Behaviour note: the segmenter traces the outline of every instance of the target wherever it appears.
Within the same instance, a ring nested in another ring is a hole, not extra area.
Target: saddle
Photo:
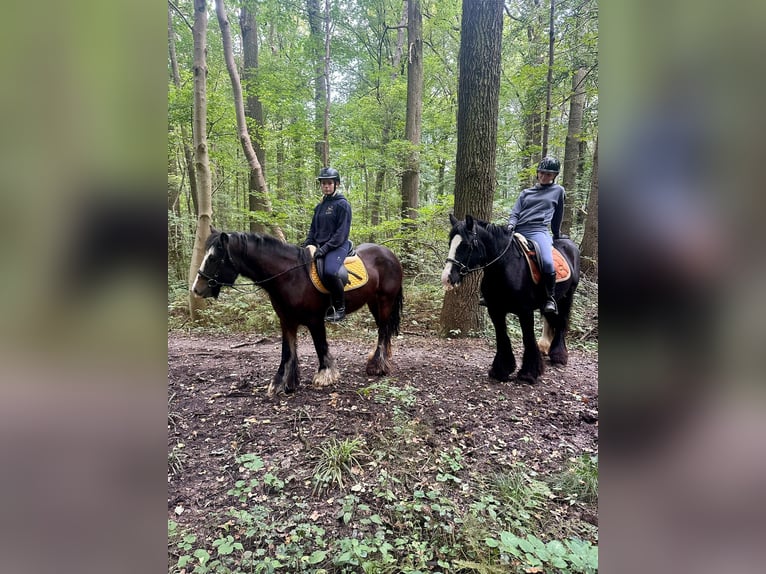
[[[369,277],[363,262],[352,247],[350,255],[345,258],[343,268],[341,268],[340,276],[344,283],[344,292],[356,289],[363,286],[368,282]],[[322,283],[320,278],[322,270],[318,269],[317,261],[312,261],[310,268],[309,274],[313,284],[322,293],[328,294],[329,292]],[[308,248],[312,257],[317,247],[310,245]],[[320,262],[323,266],[324,261],[320,258]]]
[[[534,284],[540,283],[541,274],[540,270],[541,264],[539,257],[540,247],[535,241],[528,239],[520,233],[514,233],[514,239],[524,255],[530,270]],[[556,272],[556,283],[568,280],[571,276],[571,270],[569,264],[560,251],[553,247],[552,251],[554,267]]]

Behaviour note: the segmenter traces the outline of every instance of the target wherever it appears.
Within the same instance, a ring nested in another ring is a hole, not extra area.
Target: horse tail
[[[384,328],[387,336],[390,337],[394,335],[399,335],[400,329],[401,315],[403,308],[403,288],[400,284],[400,287],[393,304],[391,312],[387,322]]]

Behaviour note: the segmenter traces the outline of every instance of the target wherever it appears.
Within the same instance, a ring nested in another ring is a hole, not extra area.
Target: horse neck
[[[503,260],[508,252],[507,245],[511,238],[505,238],[500,236],[502,234],[494,233],[488,228],[480,227],[478,231],[478,238],[482,243],[484,248],[486,260],[484,264],[489,264],[499,257]]]
[[[230,245],[229,253],[236,269],[240,274],[254,281],[261,281],[273,277],[299,263],[293,246],[265,235],[249,233],[239,233],[235,245]]]

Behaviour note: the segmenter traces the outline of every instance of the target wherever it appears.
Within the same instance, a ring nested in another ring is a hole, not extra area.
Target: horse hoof
[[[510,373],[501,373],[493,369],[489,369],[488,375],[490,378],[500,382],[506,382],[510,380]]]
[[[568,362],[568,354],[562,353],[563,354],[556,353],[552,353],[554,354],[549,354],[549,357],[551,364],[561,365],[562,366],[566,366]]]
[[[527,374],[521,374],[521,373],[517,375],[517,382],[522,384],[533,385],[537,383],[537,379],[531,375]]]
[[[271,398],[283,392],[284,388],[282,384],[276,384],[272,382],[269,386],[267,390],[267,396]]]
[[[340,377],[339,372],[334,367],[320,370],[314,376],[312,381],[314,386],[318,388],[325,387],[334,384]]]

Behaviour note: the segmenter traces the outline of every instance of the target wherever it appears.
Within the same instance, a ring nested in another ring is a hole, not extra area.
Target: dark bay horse
[[[340,377],[328,346],[324,316],[330,304],[329,295],[323,294],[313,285],[309,276],[311,257],[308,250],[264,234],[252,233],[226,233],[212,229],[206,244],[206,254],[192,288],[193,293],[200,297],[218,297],[222,286],[231,286],[239,275],[249,278],[268,293],[272,306],[279,318],[282,332],[282,348],[281,363],[268,389],[269,396],[282,392],[293,393],[299,385],[299,371],[296,351],[298,326],[303,325],[309,328],[319,361],[319,368],[313,379],[314,386],[324,386],[334,383]],[[391,371],[391,336],[398,334],[403,303],[403,272],[399,260],[387,247],[366,242],[358,246],[355,250],[363,262],[370,278],[365,285],[346,292],[346,313],[354,312],[366,304],[375,319],[378,329],[377,347],[367,361],[366,372],[370,375],[385,375]]]
[[[496,333],[496,354],[488,374],[493,379],[507,381],[516,368],[516,362],[507,330],[506,315],[512,313],[518,316],[521,325],[524,349],[522,364],[517,376],[519,382],[534,384],[545,370],[540,351],[547,352],[552,364],[567,364],[568,352],[565,341],[574,293],[579,280],[579,248],[569,239],[555,239],[554,245],[568,261],[571,271],[570,279],[556,284],[555,295],[559,314],[543,316],[543,338],[536,342],[534,330],[534,313],[544,303],[544,288],[534,283],[524,256],[506,227],[494,225],[468,216],[462,222],[449,215],[453,227],[449,235],[450,251],[442,276],[442,284],[448,289],[459,285],[464,275],[483,269],[484,273],[480,288]]]

